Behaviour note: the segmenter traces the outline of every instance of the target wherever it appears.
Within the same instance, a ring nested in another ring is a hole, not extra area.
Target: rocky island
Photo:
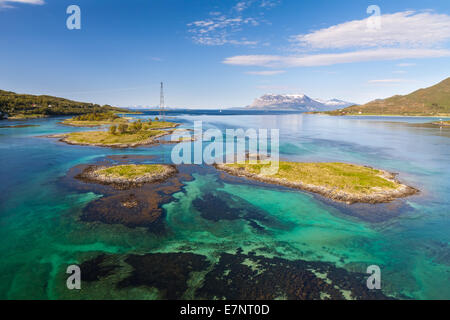
[[[125,165],[121,165],[108,167],[106,166],[91,166],[86,169],[75,178],[88,182],[93,182],[106,185],[111,185],[117,189],[121,189],[141,186],[146,183],[151,183],[163,181],[177,173],[175,166],[158,164],[129,164]]]
[[[269,168],[270,164],[251,164],[247,162],[244,164],[216,164],[215,167],[232,175],[244,177],[254,180],[308,191],[319,194],[335,201],[344,202],[348,204],[359,203],[383,203],[392,201],[397,198],[409,196],[420,192],[417,189],[400,183],[396,178],[396,174],[364,166],[342,163],[304,163],[280,161],[278,173],[272,175],[266,174],[263,169]]]
[[[124,118],[120,117],[116,114],[112,112],[105,113],[93,113],[76,116],[72,118],[66,119],[60,123],[68,126],[81,127],[95,127],[105,125],[110,125],[124,123],[129,122]]]
[[[437,122],[432,122],[433,125],[440,126],[450,126],[450,121],[435,121]]]
[[[103,147],[122,148],[137,147],[135,146],[154,144],[158,138],[172,133],[172,130],[157,130],[160,129],[176,128],[180,124],[176,123],[163,121],[156,121],[142,122],[139,120],[132,123],[120,123],[117,125],[111,125],[108,131],[86,131],[52,135],[46,136],[52,138],[58,138],[64,143],[76,145],[87,145]]]

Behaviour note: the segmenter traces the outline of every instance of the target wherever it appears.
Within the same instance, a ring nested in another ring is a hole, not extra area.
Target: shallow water
[[[280,157],[294,161],[341,161],[367,165],[400,173],[399,180],[422,190],[419,195],[397,201],[383,219],[373,220],[365,218],[370,212],[370,206],[356,206],[336,205],[327,200],[309,193],[235,179],[222,179],[220,174],[210,167],[193,168],[193,178],[163,206],[167,235],[157,235],[143,228],[128,228],[122,225],[83,222],[78,218],[88,203],[99,198],[101,194],[61,187],[61,181],[72,166],[100,161],[109,155],[123,154],[136,155],[155,155],[154,159],[143,162],[170,162],[171,144],[125,150],[67,145],[54,139],[35,137],[41,135],[92,129],[72,128],[60,125],[58,118],[23,121],[8,121],[7,125],[36,124],[40,127],[0,128],[0,174],[2,181],[0,188],[0,253],[2,260],[0,267],[0,299],[48,299],[66,298],[64,274],[67,265],[84,261],[101,253],[117,255],[163,252],[190,252],[207,256],[211,260],[217,260],[222,252],[233,253],[239,247],[246,253],[252,250],[265,256],[328,262],[351,271],[364,273],[369,265],[379,265],[382,269],[382,291],[397,298],[450,299],[450,129],[415,125],[435,119],[391,117],[334,117],[296,114],[280,115],[184,115],[175,117],[189,129],[195,120],[203,120],[203,128],[280,128]],[[137,289],[114,292],[112,298],[158,298],[156,291]],[[225,205],[215,211],[214,206],[221,199],[226,199]],[[101,281],[96,288],[99,297],[104,297]]]

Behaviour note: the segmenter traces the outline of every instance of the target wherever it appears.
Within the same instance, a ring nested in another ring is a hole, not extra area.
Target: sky
[[[327,99],[335,98],[356,103],[363,103],[397,94],[405,94],[437,83],[450,76],[450,1],[446,0],[375,0],[369,1],[301,0],[94,0],[0,0],[0,89],[21,93],[54,95],[80,101],[126,107],[159,105],[160,82],[164,81],[166,106],[174,108],[218,108],[241,107],[251,104],[255,98],[267,93],[282,94],[305,94],[312,98]],[[67,13],[69,5],[77,5],[80,9],[81,29],[69,29],[66,22],[73,12]]]

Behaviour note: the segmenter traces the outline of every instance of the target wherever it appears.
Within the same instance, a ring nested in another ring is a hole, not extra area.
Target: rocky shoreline
[[[432,122],[432,125],[443,127],[450,127],[450,122]]]
[[[416,194],[420,192],[418,189],[402,184],[397,179],[397,174],[381,170],[383,179],[400,184],[400,187],[394,190],[382,190],[376,191],[370,194],[357,194],[341,191],[334,188],[303,183],[301,181],[293,182],[284,179],[269,177],[259,174],[254,174],[249,172],[242,168],[233,168],[223,164],[214,164],[215,168],[234,176],[243,177],[265,183],[273,184],[282,186],[316,193],[332,200],[349,204],[358,203],[366,203],[373,204],[390,202],[398,198],[402,198]]]
[[[75,178],[84,182],[92,183],[96,183],[104,185],[111,185],[116,189],[123,190],[138,187],[140,187],[145,184],[160,182],[164,182],[164,181],[178,173],[176,166],[172,165],[161,165],[165,168],[164,172],[159,173],[155,174],[147,174],[134,178],[130,178],[116,177],[108,175],[102,174],[98,171],[109,168],[108,166],[101,166],[93,165],[88,167],[79,174],[75,176]]]

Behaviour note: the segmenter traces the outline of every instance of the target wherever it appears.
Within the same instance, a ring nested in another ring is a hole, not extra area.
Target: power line
[[[164,99],[164,95],[163,82],[161,82],[160,100],[160,118],[164,119],[165,118],[165,114],[164,107],[165,109],[164,103],[165,105]]]

